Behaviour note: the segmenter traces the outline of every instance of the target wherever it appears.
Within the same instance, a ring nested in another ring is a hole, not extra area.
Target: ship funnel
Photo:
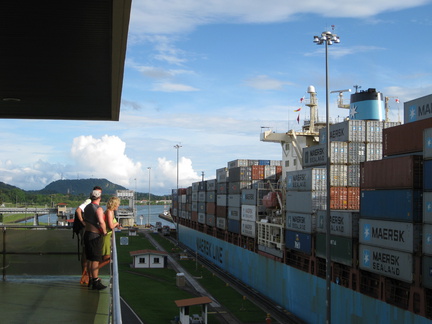
[[[368,90],[364,91],[357,92],[351,95],[350,107],[349,118],[352,120],[373,120],[384,121],[384,104],[383,97],[382,93],[378,92],[373,88],[369,88]]]

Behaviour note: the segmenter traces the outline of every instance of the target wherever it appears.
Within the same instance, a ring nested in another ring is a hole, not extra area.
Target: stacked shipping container
[[[424,129],[423,138],[423,154],[424,162],[423,183],[424,187],[423,198],[423,245],[422,250],[423,254],[422,259],[422,282],[423,286],[432,289],[432,128]]]
[[[417,136],[411,132],[422,133],[425,121],[420,121],[383,130],[384,144],[384,159],[379,161],[366,162],[361,165],[361,189],[359,265],[361,269],[387,277],[409,283],[413,283],[415,270],[414,255],[421,250],[421,232],[423,217],[423,189],[424,163],[422,153],[423,148],[417,141],[413,141],[411,136]],[[399,141],[402,136],[405,140]],[[418,141],[423,142],[422,138]]]
[[[191,220],[191,227],[204,226],[252,238],[256,238],[256,223],[260,210],[261,200],[269,191],[267,182],[271,181],[274,185],[281,176],[281,161],[267,160],[255,160],[240,159],[228,162],[228,167],[216,169],[216,179],[194,182],[191,187],[172,190],[173,200],[172,215],[187,220]]]

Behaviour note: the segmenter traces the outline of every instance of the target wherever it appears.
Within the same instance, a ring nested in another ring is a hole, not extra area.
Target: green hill
[[[103,189],[103,194],[112,195],[116,194],[116,190],[126,190],[127,188],[113,183],[105,179],[97,179],[93,178],[91,179],[65,180],[58,180],[53,182],[48,185],[43,189],[38,191],[33,191],[33,193],[40,194],[54,194],[58,193],[66,195],[88,195],[92,190],[94,186],[99,186]]]

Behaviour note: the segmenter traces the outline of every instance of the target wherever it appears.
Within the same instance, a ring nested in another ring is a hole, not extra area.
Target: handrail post
[[[121,310],[120,297],[119,278],[118,265],[117,250],[116,246],[115,229],[112,232],[112,242],[111,246],[112,250],[111,255],[111,275],[112,287],[111,285],[112,292],[111,296],[112,300],[112,322],[115,324],[121,324],[122,322]]]

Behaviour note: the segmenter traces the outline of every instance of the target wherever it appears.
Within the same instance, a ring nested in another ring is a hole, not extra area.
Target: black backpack
[[[76,209],[75,211],[74,220],[72,230],[73,231],[72,236],[72,240],[74,237],[76,233],[77,240],[78,254],[78,260],[80,260],[80,238],[79,234],[80,232],[84,227],[78,216]]]
[[[73,230],[72,238],[74,238],[75,233],[76,234],[79,241],[79,235],[78,235],[80,232],[84,227],[84,226],[80,220],[78,216],[77,211],[75,211],[73,226],[72,230]]]

